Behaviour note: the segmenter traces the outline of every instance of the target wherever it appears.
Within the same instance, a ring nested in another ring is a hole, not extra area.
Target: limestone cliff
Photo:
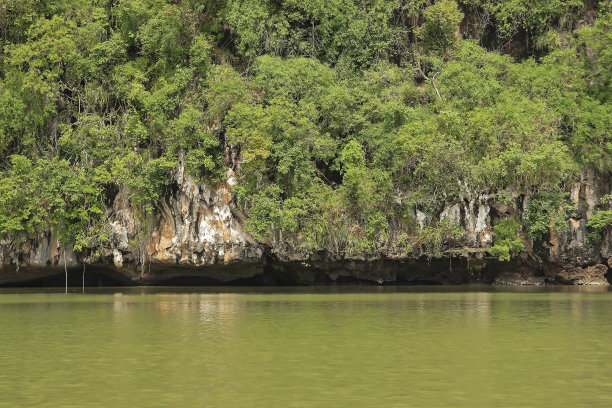
[[[245,230],[245,215],[237,208],[231,189],[237,183],[231,169],[226,182],[210,185],[196,182],[180,168],[175,174],[173,191],[160,202],[156,216],[147,218],[131,205],[127,190],[119,190],[105,216],[109,241],[95,252],[76,255],[70,248],[66,248],[66,265],[74,275],[85,265],[96,274],[106,275],[115,284],[212,284],[235,283],[262,284],[320,284],[352,282],[395,283],[466,283],[533,284],[557,283],[570,284],[608,284],[605,276],[612,265],[612,231],[607,231],[601,244],[587,242],[587,223],[603,195],[610,193],[610,178],[592,172],[584,174],[568,189],[576,210],[574,217],[567,219],[568,231],[557,234],[553,228],[543,241],[526,243],[527,250],[510,263],[502,263],[488,256],[487,251],[493,241],[492,225],[495,219],[507,216],[525,217],[528,201],[518,194],[514,198],[518,206],[499,205],[492,193],[474,193],[465,188],[458,202],[440,204],[441,211],[433,215],[417,209],[412,216],[421,229],[433,218],[446,219],[464,226],[465,234],[458,247],[438,253],[406,253],[393,235],[387,247],[375,253],[337,256],[323,252],[303,253],[295,242],[287,241],[277,232],[264,244],[255,242]],[[63,249],[51,231],[17,247],[6,241],[0,241],[0,285],[29,283],[61,273],[64,267]]]

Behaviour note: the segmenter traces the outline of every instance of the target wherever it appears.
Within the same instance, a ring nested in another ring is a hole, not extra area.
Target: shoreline
[[[451,258],[387,260],[366,261],[356,260],[333,261],[232,263],[226,265],[194,266],[154,263],[145,266],[145,270],[132,264],[127,264],[120,267],[108,264],[71,264],[68,268],[68,286],[82,286],[84,269],[85,287],[100,286],[307,286],[350,285],[467,285],[472,284],[522,286],[561,285],[610,285],[612,274],[607,264],[578,265],[516,259],[509,262],[501,262],[491,257],[484,257],[478,260],[464,257]],[[41,287],[64,286],[66,278],[62,264],[50,266],[21,266],[18,271],[15,265],[0,265],[0,287]]]

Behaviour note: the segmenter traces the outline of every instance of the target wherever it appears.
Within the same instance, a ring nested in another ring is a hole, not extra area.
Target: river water
[[[612,407],[612,291],[607,288],[566,287],[542,288],[460,287],[201,288],[109,288],[65,295],[57,290],[0,289],[0,407],[265,407]]]

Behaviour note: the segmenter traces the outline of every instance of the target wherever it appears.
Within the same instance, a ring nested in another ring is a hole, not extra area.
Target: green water
[[[84,295],[0,290],[0,407],[470,407],[612,407],[612,292],[605,288],[561,288],[527,289],[466,287],[368,288],[157,288],[107,289]]]

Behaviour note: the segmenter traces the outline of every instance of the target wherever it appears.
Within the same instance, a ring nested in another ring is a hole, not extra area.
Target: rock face
[[[185,266],[200,266],[220,264],[226,265],[237,262],[258,263],[262,257],[262,250],[245,232],[244,227],[232,203],[231,186],[235,182],[232,174],[227,183],[220,184],[214,188],[193,182],[190,177],[179,174],[177,181],[178,188],[176,194],[161,202],[161,214],[147,243],[147,252],[153,262],[165,264],[177,264]]]
[[[173,276],[188,276],[207,268],[208,270],[223,269],[230,279],[248,277],[260,270],[263,257],[263,251],[244,230],[243,218],[232,202],[231,186],[235,184],[234,174],[228,174],[228,181],[214,186],[194,182],[192,178],[179,171],[175,181],[175,193],[159,202],[159,215],[149,222],[148,228],[138,231],[136,219],[138,212],[131,205],[125,191],[120,191],[115,200],[109,224],[112,230],[111,246],[113,263],[116,268],[131,267],[135,262],[143,265],[138,276],[139,281],[154,282],[162,275]],[[167,273],[173,267],[178,267],[178,273]],[[246,275],[238,271],[250,270]],[[189,272],[185,272],[190,268],[196,270]],[[236,268],[228,268],[232,264]]]
[[[245,215],[236,207],[231,190],[237,181],[230,169],[226,182],[210,185],[196,182],[179,168],[174,177],[172,192],[158,203],[156,216],[148,218],[132,205],[127,190],[119,190],[105,217],[109,241],[94,253],[77,255],[69,248],[62,248],[51,231],[17,247],[9,241],[0,241],[0,285],[28,284],[63,274],[65,252],[66,266],[73,274],[80,273],[83,264],[117,284],[306,284],[361,283],[380,284],[397,283],[458,284],[463,283],[608,285],[607,277],[612,264],[612,231],[606,231],[602,243],[596,244],[587,241],[587,224],[603,195],[610,193],[610,176],[587,173],[571,186],[570,197],[576,207],[575,216],[567,220],[567,232],[556,233],[554,229],[540,242],[525,242],[527,250],[510,263],[501,263],[487,255],[487,250],[493,242],[492,226],[496,219],[510,216],[519,219],[526,216],[529,201],[518,194],[512,198],[518,206],[500,204],[493,194],[471,193],[466,188],[457,202],[444,203],[436,215],[415,209],[413,222],[422,228],[434,219],[461,224],[466,232],[460,249],[448,250],[440,254],[406,254],[392,244],[383,252],[338,258],[324,253],[307,254],[290,249],[298,246],[277,237],[263,244],[256,243],[245,229]]]

